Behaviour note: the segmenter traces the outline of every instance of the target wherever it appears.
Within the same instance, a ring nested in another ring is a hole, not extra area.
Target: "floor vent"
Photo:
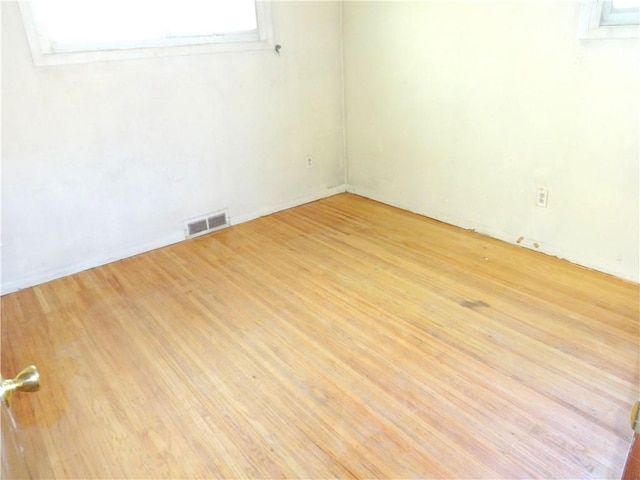
[[[192,238],[224,228],[229,226],[228,215],[226,210],[221,212],[208,214],[197,218],[191,219],[185,222],[185,233],[187,239]]]

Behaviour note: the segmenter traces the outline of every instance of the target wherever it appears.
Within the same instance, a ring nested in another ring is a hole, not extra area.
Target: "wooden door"
[[[0,472],[2,479],[26,479],[30,478],[24,457],[18,428],[14,418],[7,404],[1,403],[1,448],[1,454],[2,460]]]
[[[0,444],[1,456],[0,475],[2,479],[26,479],[31,478],[25,460],[18,424],[10,410],[10,400],[14,392],[32,392],[39,389],[39,376],[36,367],[30,366],[22,371],[13,379],[7,380],[0,378],[1,443]]]
[[[636,480],[640,479],[640,402],[636,402],[632,410],[631,417],[631,425],[634,431],[622,477],[623,480]]]

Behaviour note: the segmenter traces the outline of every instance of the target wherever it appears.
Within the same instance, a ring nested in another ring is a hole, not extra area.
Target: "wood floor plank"
[[[638,285],[353,195],[342,194],[2,297],[2,374],[8,377],[30,363],[39,366],[43,387],[36,395],[15,397],[12,408],[21,426],[27,459],[34,477],[64,478],[619,478],[631,436],[627,414],[638,397],[639,290]]]

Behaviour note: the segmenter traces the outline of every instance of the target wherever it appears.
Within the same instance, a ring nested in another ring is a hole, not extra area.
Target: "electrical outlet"
[[[546,188],[539,187],[536,191],[536,206],[544,208],[546,208],[548,203],[548,198],[549,192]]]
[[[306,159],[306,166],[307,168],[311,168],[313,165],[313,160],[311,156],[307,156]]]

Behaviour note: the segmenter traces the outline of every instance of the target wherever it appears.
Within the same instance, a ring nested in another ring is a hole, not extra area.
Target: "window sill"
[[[591,28],[581,29],[578,34],[578,38],[583,40],[592,39],[640,39],[640,26],[634,25],[630,25],[628,26],[602,26]]]
[[[250,42],[226,43],[160,47],[118,49],[81,52],[57,53],[44,53],[32,47],[32,56],[35,66],[52,66],[112,61],[190,55],[196,55],[233,52],[242,52],[258,50],[270,50],[274,48],[273,44],[268,41],[254,41]]]

